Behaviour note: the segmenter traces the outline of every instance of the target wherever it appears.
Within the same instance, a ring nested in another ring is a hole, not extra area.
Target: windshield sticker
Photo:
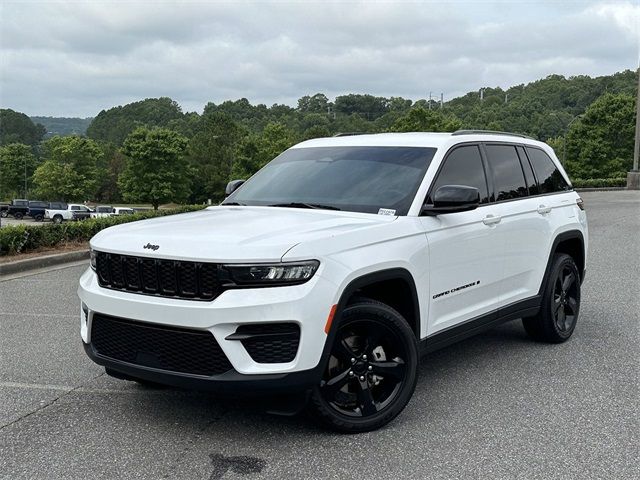
[[[390,215],[392,216],[396,214],[396,210],[394,209],[390,209],[380,208],[378,212],[378,215]]]

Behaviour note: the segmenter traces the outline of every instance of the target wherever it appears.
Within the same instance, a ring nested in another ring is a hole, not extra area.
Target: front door
[[[478,144],[467,144],[456,147],[448,153],[429,191],[426,203],[432,203],[431,197],[438,187],[445,185],[464,185],[477,188],[480,193],[481,206],[473,211],[419,217],[427,238],[430,262],[430,281],[428,334],[429,336],[496,310],[499,306],[500,296],[500,283],[503,273],[503,238],[500,234],[501,220],[491,202],[485,169]]]

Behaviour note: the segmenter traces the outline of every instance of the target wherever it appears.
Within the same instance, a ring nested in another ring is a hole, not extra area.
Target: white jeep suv
[[[522,318],[526,332],[536,340],[559,343],[569,339],[577,323],[587,252],[587,221],[583,205],[550,146],[523,136],[483,131],[460,131],[452,133],[411,133],[343,136],[305,141],[284,152],[247,181],[230,181],[224,203],[196,212],[114,226],[97,234],[91,241],[91,268],[80,278],[81,336],[88,356],[118,378],[224,392],[286,391],[286,396],[304,392],[315,417],[336,430],[355,432],[376,429],[396,417],[407,404],[415,388],[419,355],[453,343],[505,321]]]

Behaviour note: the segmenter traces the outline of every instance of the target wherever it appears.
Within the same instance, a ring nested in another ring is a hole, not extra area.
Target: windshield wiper
[[[319,209],[334,210],[338,211],[341,210],[340,208],[333,206],[318,204],[313,203],[295,202],[290,203],[272,204],[271,207],[283,207],[298,208]]]

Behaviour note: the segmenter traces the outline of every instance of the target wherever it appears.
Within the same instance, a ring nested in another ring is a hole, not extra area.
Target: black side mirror
[[[433,205],[425,204],[422,209],[421,214],[424,215],[433,216],[442,214],[462,212],[476,209],[480,203],[480,197],[478,189],[473,187],[458,185],[445,185],[438,188],[433,195]]]
[[[235,179],[237,180],[233,180],[228,183],[225,190],[225,194],[228,196],[230,195],[242,185],[246,180],[242,179]]]

